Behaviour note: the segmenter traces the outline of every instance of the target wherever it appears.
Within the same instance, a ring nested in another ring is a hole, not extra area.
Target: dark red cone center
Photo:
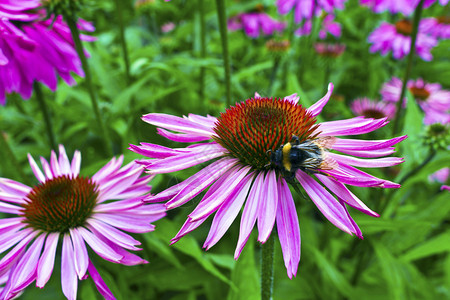
[[[265,169],[270,162],[268,150],[274,151],[289,141],[294,134],[299,137],[300,142],[313,137],[313,132],[317,127],[315,118],[311,116],[303,106],[295,104],[287,100],[275,98],[252,98],[229,108],[226,112],[221,114],[214,129],[216,135],[215,140],[225,148],[229,150],[230,156],[238,158],[242,164],[251,166],[257,170]]]
[[[97,202],[98,193],[96,184],[93,183],[90,178],[80,177],[72,178],[68,176],[61,176],[47,181],[36,186],[32,190],[26,197],[27,203],[23,205],[24,216],[26,220],[25,222],[35,229],[47,232],[66,232],[71,228],[85,225],[87,218],[92,215],[93,210]]]

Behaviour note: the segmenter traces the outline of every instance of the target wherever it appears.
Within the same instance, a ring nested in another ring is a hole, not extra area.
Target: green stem
[[[415,53],[417,36],[419,23],[421,16],[424,0],[420,0],[415,10],[413,20],[411,37],[411,41],[410,50],[407,60],[407,64],[404,76],[403,81],[400,97],[397,103],[396,108],[396,115],[394,119],[393,131],[393,135],[398,134],[401,130],[400,126],[401,120],[403,116],[403,112],[402,108],[403,102],[406,92],[407,82],[409,78],[411,72],[413,59]]]
[[[268,97],[272,97],[272,91],[274,83],[276,79],[277,72],[280,64],[280,58],[276,53],[275,56],[273,63],[272,71],[271,73],[269,86],[268,91]]]
[[[123,10],[121,3],[121,0],[115,0],[116,9],[119,28],[119,36],[122,49],[122,53],[125,66],[125,72],[127,83],[129,84],[131,83],[130,70],[130,66],[129,57],[126,40],[125,35],[125,28],[123,18],[123,14],[122,10]]]
[[[205,15],[204,0],[199,0],[198,5],[199,5],[200,17],[200,52],[201,50],[200,55],[202,59],[206,59],[206,34]],[[204,107],[207,107],[207,100],[205,97],[205,75],[206,71],[205,67],[202,66],[200,70],[200,100],[201,98],[204,104]]]
[[[273,271],[274,249],[274,232],[272,232],[267,241],[262,245],[261,264],[261,300],[268,300],[272,299],[273,281]]]
[[[436,153],[436,151],[435,150],[431,150],[429,154],[423,162],[415,168],[407,173],[400,181],[399,179],[399,184],[403,184],[407,179],[414,175],[418,172],[424,167],[435,157]]]
[[[75,46],[76,51],[80,59],[85,75],[85,81],[96,118],[99,126],[100,132],[104,140],[105,146],[108,156],[111,155],[112,144],[110,142],[109,136],[102,119],[101,116],[96,96],[88,63],[80,38],[80,34],[76,22],[76,16],[64,14],[64,19],[67,23],[70,29],[71,33]]]
[[[19,162],[15,156],[14,153],[10,147],[6,138],[6,133],[2,131],[0,131],[0,147],[5,155],[5,157],[10,163],[13,167],[14,172],[18,175],[21,180],[22,183],[28,184],[27,176],[23,173],[22,168]]]
[[[226,107],[229,107],[231,104],[231,73],[230,60],[228,48],[227,29],[226,11],[225,6],[225,0],[216,0],[216,4],[219,23],[219,27],[221,39],[222,47],[222,52],[224,64],[225,79],[226,89]]]
[[[36,98],[38,100],[39,106],[42,112],[46,126],[46,129],[49,141],[50,147],[51,149],[55,150],[57,149],[56,144],[55,138],[53,130],[52,121],[49,112],[48,107],[44,99],[41,87],[41,85],[39,82],[35,81],[33,86]]]

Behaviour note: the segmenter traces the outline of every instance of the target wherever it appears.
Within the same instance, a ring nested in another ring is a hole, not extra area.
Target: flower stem
[[[423,162],[415,168],[407,173],[403,178],[399,180],[399,184],[403,184],[407,179],[414,175],[418,172],[430,162],[435,156],[437,152],[435,150],[431,150],[430,152]]]
[[[26,176],[22,170],[22,168],[20,164],[10,146],[8,143],[6,136],[6,132],[4,132],[0,130],[0,146],[1,152],[5,154],[5,158],[10,162],[13,167],[14,172],[20,177],[22,183],[28,184],[28,181]]]
[[[268,91],[268,97],[272,97],[272,90],[276,79],[276,75],[280,65],[280,60],[281,60],[279,56],[275,56],[273,63],[272,71],[271,73],[269,86]]]
[[[198,0],[199,9],[200,15],[200,55],[202,59],[206,59],[206,34],[205,15],[204,0]],[[200,70],[200,100],[201,98],[204,104],[204,107],[207,107],[207,102],[205,98],[205,75],[206,71],[205,67],[202,66]]]
[[[228,48],[227,29],[226,11],[225,6],[225,0],[216,0],[216,4],[219,23],[219,27],[221,39],[222,47],[222,52],[224,64],[225,79],[226,89],[226,107],[229,107],[231,104],[231,73],[230,60]]]
[[[274,233],[272,232],[267,241],[262,245],[261,264],[261,300],[268,300],[272,299],[273,279],[273,271],[274,249]]]
[[[122,11],[123,9],[121,5],[121,0],[115,0],[116,9],[119,28],[119,36],[122,49],[122,53],[125,66],[125,70],[126,80],[129,85],[131,83],[130,70],[130,66],[129,57],[126,40],[125,35],[125,30],[123,18],[123,13]]]
[[[418,31],[419,23],[421,16],[424,0],[420,0],[415,10],[413,20],[411,37],[411,41],[410,50],[407,60],[407,65],[405,71],[400,97],[397,103],[396,111],[396,115],[394,119],[393,131],[393,135],[397,134],[401,131],[400,124],[403,117],[402,106],[403,102],[406,92],[407,82],[411,72],[412,67],[412,63],[415,52],[416,46],[416,42]]]
[[[74,41],[76,51],[81,61],[83,70],[85,74],[85,80],[90,98],[97,121],[99,126],[100,132],[104,140],[105,145],[105,149],[108,155],[112,154],[111,153],[112,145],[110,142],[109,136],[101,116],[96,96],[88,63],[86,56],[83,49],[78,28],[76,22],[76,17],[73,13],[72,15],[64,14],[64,19],[67,23],[70,29],[73,41]]]
[[[39,82],[35,81],[33,85],[34,91],[44,118],[45,124],[50,146],[51,149],[56,150],[56,145],[55,138],[53,130],[52,121],[49,112],[48,107],[44,99],[41,87],[41,85]]]

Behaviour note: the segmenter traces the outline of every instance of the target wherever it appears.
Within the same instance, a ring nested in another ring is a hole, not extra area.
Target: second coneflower
[[[170,173],[209,162],[204,168],[184,181],[144,200],[148,202],[165,202],[167,209],[173,209],[186,203],[207,189],[198,206],[193,210],[177,235],[172,239],[173,243],[201,225],[211,214],[215,213],[204,247],[208,250],[221,239],[243,207],[239,237],[234,259],[238,258],[256,223],[258,228],[258,241],[265,243],[271,235],[275,222],[289,278],[295,277],[300,259],[300,229],[294,201],[288,183],[300,184],[324,216],[336,226],[347,233],[362,237],[362,233],[347,211],[347,204],[371,216],[378,216],[351,192],[345,185],[368,187],[397,188],[398,184],[373,176],[355,167],[387,167],[402,163],[402,159],[397,157],[379,158],[394,153],[394,145],[406,137],[401,137],[379,141],[356,140],[336,137],[363,134],[373,131],[387,124],[386,119],[375,119],[359,117],[345,120],[317,123],[316,117],[330,98],[333,87],[331,83],[327,94],[308,109],[297,103],[299,98],[294,95],[284,98],[266,98],[257,96],[228,108],[219,118],[189,114],[186,118],[157,113],[151,113],[143,116],[144,121],[158,127],[158,133],[175,142],[196,143],[184,148],[168,148],[155,144],[143,143],[139,146],[131,145],[132,151],[154,159],[140,161],[153,174]],[[332,153],[332,149],[349,155]]]

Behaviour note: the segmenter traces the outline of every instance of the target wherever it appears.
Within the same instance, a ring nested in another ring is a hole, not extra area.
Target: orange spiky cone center
[[[293,135],[298,136],[300,142],[314,137],[318,134],[313,132],[318,126],[315,118],[311,116],[303,106],[295,104],[285,99],[271,98],[252,98],[229,108],[226,112],[221,114],[214,129],[216,135],[214,139],[225,148],[229,151],[229,155],[239,159],[242,164],[251,166],[256,170],[266,169],[270,163],[268,150],[274,151],[291,140]]]
[[[406,36],[410,36],[412,32],[412,25],[411,21],[404,19],[399,21],[395,23],[396,31],[401,34]]]
[[[414,98],[419,100],[424,101],[430,96],[430,92],[426,89],[423,87],[412,87],[410,88],[409,89],[412,94],[413,94]]]
[[[79,176],[72,178],[66,175],[64,175],[46,181],[34,187],[30,193],[26,196],[26,203],[22,205],[25,221],[30,227],[47,232],[66,232],[71,228],[85,225],[87,218],[92,215],[93,210],[97,202],[98,193],[96,184],[89,178]]]

